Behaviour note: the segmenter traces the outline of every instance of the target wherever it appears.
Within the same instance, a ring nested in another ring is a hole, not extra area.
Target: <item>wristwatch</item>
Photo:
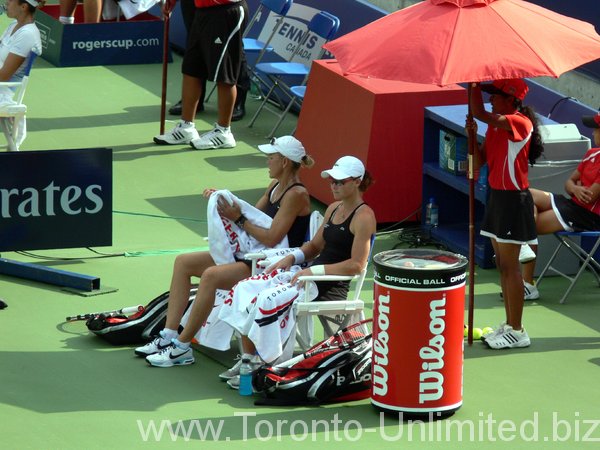
[[[238,227],[243,228],[243,226],[247,220],[247,219],[242,213],[239,218],[234,222]]]

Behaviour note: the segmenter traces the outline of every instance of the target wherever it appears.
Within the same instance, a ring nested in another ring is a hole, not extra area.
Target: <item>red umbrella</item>
[[[499,79],[544,76],[557,77],[564,72],[600,57],[600,37],[591,24],[564,16],[522,0],[426,0],[410,7],[400,10],[326,44],[325,48],[333,53],[345,73],[394,80],[438,85]],[[469,345],[472,341],[474,298],[474,186],[473,171],[469,170],[470,203],[469,208]],[[469,166],[471,169],[474,147],[478,144],[473,131],[469,135]]]

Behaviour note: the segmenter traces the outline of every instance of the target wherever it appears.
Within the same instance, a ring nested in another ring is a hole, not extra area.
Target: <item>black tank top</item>
[[[310,220],[310,214],[303,216],[297,216],[287,234],[289,247],[299,247],[304,243]],[[285,195],[292,187],[299,186],[304,187],[302,183],[295,183],[291,185],[280,195],[278,200],[273,203],[271,199],[273,191],[280,183],[276,183],[268,194],[268,201],[265,213],[273,219],[279,209],[281,201]]]
[[[333,219],[337,211],[341,205],[341,202],[332,213],[329,219],[324,226],[323,237],[325,241],[325,245],[322,252],[315,260],[313,265],[337,263],[351,258],[354,235],[350,232],[350,224],[356,211],[365,203],[359,204],[343,222],[339,224],[334,224]],[[321,301],[328,300],[346,300],[349,287],[349,281],[325,281],[316,283],[319,291],[319,295],[317,299]]]

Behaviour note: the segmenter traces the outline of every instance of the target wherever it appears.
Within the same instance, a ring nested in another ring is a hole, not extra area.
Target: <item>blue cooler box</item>
[[[440,130],[439,143],[439,167],[455,175],[462,175],[466,174],[467,168],[467,139],[463,136],[458,136],[451,132],[444,130]]]

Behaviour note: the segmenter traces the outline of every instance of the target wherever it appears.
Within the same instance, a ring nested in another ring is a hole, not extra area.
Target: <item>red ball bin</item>
[[[435,419],[453,414],[462,404],[462,397],[464,341],[464,308],[467,259],[461,255],[433,249],[406,249],[381,252],[373,257],[375,271],[374,280],[373,349],[371,403],[384,412],[401,413],[405,416],[429,416]]]

